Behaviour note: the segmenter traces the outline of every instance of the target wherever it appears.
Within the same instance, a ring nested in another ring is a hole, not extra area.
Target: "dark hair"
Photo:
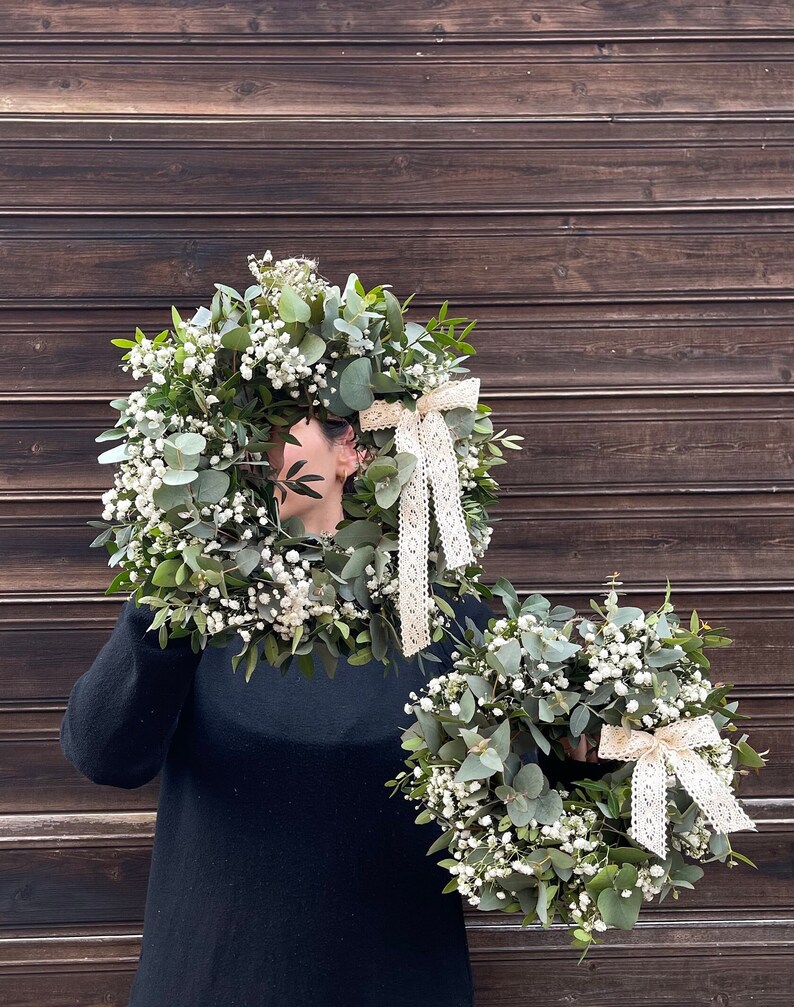
[[[330,416],[324,421],[320,421],[321,430],[329,446],[339,442],[346,436],[348,428],[353,425],[345,418]],[[354,489],[355,473],[351,473],[347,478],[343,486],[343,494],[353,493]]]

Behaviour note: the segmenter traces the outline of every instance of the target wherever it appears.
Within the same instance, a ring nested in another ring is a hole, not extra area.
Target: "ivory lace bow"
[[[631,800],[631,823],[633,840],[664,859],[667,854],[667,810],[666,785],[668,764],[687,792],[699,806],[716,831],[723,833],[743,829],[756,830],[756,825],[740,806],[729,786],[724,783],[714,770],[695,750],[700,747],[714,745],[720,741],[719,731],[710,715],[704,715],[678,721],[657,729],[654,733],[638,730],[631,731],[628,737],[621,726],[602,725],[598,755],[602,758],[636,762],[632,777]]]
[[[434,510],[443,547],[447,567],[455,569],[475,561],[461,502],[461,490],[453,438],[441,411],[461,407],[473,410],[477,407],[480,378],[469,378],[458,381],[448,381],[417,398],[415,411],[406,408],[401,401],[376,400],[358,415],[362,430],[395,427],[395,450],[411,452],[418,459],[413,472],[400,492],[398,562],[398,580],[402,651],[407,657],[427,647],[431,641],[428,625],[429,481],[432,488]]]

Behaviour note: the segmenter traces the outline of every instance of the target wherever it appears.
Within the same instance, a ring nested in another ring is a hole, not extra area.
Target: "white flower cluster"
[[[462,489],[475,488],[478,484],[475,475],[480,471],[483,462],[482,445],[477,443],[470,439],[469,441],[466,454],[462,458],[457,451],[458,472],[460,484]]]
[[[697,860],[704,859],[709,853],[709,842],[713,831],[704,815],[698,814],[689,832],[672,832],[670,840],[671,846],[688,857]]]
[[[600,846],[600,835],[591,836],[591,832],[597,821],[597,814],[592,810],[585,810],[581,812],[566,811],[557,822],[551,825],[543,825],[539,831],[544,838],[553,842],[564,852],[579,856],[590,853]],[[584,861],[573,871],[588,875],[596,873],[597,867]]]
[[[582,687],[592,694],[605,683],[610,682],[615,696],[619,698],[644,689],[654,708],[639,718],[643,727],[649,729],[666,725],[689,715],[689,708],[705,701],[712,687],[694,662],[684,658],[665,669],[674,671],[678,685],[678,692],[669,698],[665,695],[655,696],[653,692],[653,673],[645,665],[644,655],[658,651],[662,646],[659,636],[653,627],[640,617],[620,628],[607,620],[597,630],[593,624],[586,625],[584,653],[590,672]],[[631,696],[624,704],[625,712],[630,715],[638,712],[640,701]]]
[[[481,788],[481,781],[471,781],[460,783],[453,783],[456,767],[433,765],[425,777],[428,786],[423,799],[427,806],[449,821],[458,820],[461,831],[464,823],[460,818],[461,814],[471,815],[475,807],[470,804],[464,809],[470,793]],[[421,769],[417,765],[413,774],[422,776]]]
[[[311,300],[318,294],[332,289],[324,278],[317,275],[315,271],[319,263],[317,259],[301,257],[289,257],[278,260],[273,266],[273,252],[269,249],[258,259],[253,253],[248,255],[248,268],[262,288],[262,293],[272,307],[276,309],[283,286],[289,286],[299,292],[304,299]]]
[[[489,548],[493,532],[493,527],[487,524],[484,528],[481,536],[474,537],[472,543],[472,552],[476,559],[485,554]]]
[[[584,649],[591,671],[583,686],[586,691],[595,692],[604,681],[610,679],[617,680],[614,687],[617,695],[624,695],[629,691],[624,679],[628,678],[636,685],[650,684],[650,672],[643,671],[643,659],[639,656],[643,651],[643,644],[648,638],[644,621],[638,619],[628,625],[629,631],[634,630],[634,638],[628,639],[626,633],[608,621],[601,626],[599,634],[601,638],[600,647],[592,626],[585,635],[586,645]]]
[[[338,286],[330,284],[315,273],[319,260],[307,258],[288,258],[280,260],[274,267],[269,265],[273,259],[271,251],[267,250],[259,260],[252,254],[248,256],[249,269],[262,286],[262,296],[271,306],[271,314],[277,317],[276,310],[283,286],[290,285],[307,304],[321,294],[325,300],[332,295],[341,303],[346,303]],[[369,337],[370,329],[366,326],[358,338],[351,338],[344,329],[337,329],[334,338],[344,344],[345,357],[364,356],[374,349],[376,343]],[[277,373],[274,380],[268,368],[268,377],[277,389],[283,386],[274,382],[282,379],[283,384],[288,386],[296,380],[289,377],[290,367],[285,368],[286,378]],[[318,387],[326,387],[326,383],[315,375],[307,391],[316,392]],[[305,368],[305,357],[302,362],[284,361],[297,369]],[[333,358],[339,357],[339,350],[332,350],[329,355]],[[258,319],[260,312],[254,311],[254,317]],[[279,318],[280,328],[284,323]]]
[[[455,378],[449,359],[445,357],[437,359],[429,354],[422,358],[424,362],[417,362],[403,365],[398,368],[400,375],[413,377],[415,386],[420,390],[420,394],[429,391]],[[398,358],[392,356],[383,358],[384,366],[388,366],[389,362],[398,363]],[[422,350],[415,342],[412,348],[414,355]]]
[[[638,867],[638,886],[642,889],[644,901],[652,901],[654,897],[660,893],[665,883],[667,875],[664,866],[659,863],[654,863],[648,866],[642,866]]]
[[[399,579],[394,558],[392,552],[385,552],[382,575],[378,577],[374,565],[368,564],[363,571],[368,574],[370,579],[366,583],[372,602],[381,602],[393,594],[396,601],[399,597]]]
[[[413,691],[409,693],[409,698],[419,702],[421,709],[427,712],[442,713],[447,706],[451,714],[456,717],[460,712],[460,706],[457,701],[466,690],[468,686],[465,676],[457,671],[453,670],[446,674],[430,679],[422,691],[427,694],[420,697]],[[413,708],[412,704],[405,703],[405,713],[413,713]]]

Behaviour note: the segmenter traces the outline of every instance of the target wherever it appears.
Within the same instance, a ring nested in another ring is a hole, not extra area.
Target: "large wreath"
[[[633,928],[642,903],[692,885],[704,872],[696,862],[749,860],[732,849],[726,833],[756,827],[733,796],[734,779],[766,764],[742,734],[738,741],[720,737],[721,728],[736,732],[737,702],[726,702],[731,686],[711,684],[704,648],[727,646],[732,641],[691,614],[689,629],[681,626],[667,595],[655,613],[619,604],[614,579],[603,605],[590,601],[598,618],[574,620],[575,612],[535,593],[520,604],[512,584],[500,577],[491,593],[504,598],[508,616],[491,620],[483,634],[471,620],[452,653],[453,668],[428,682],[404,709],[416,719],[402,734],[407,768],[385,784],[417,804],[419,825],[435,821],[445,830],[427,852],[448,851],[451,856],[438,862],[454,876],[443,891],[456,891],[480,909],[524,914],[522,926],[538,921],[547,928],[557,916],[573,929],[572,944],[586,951],[608,927]],[[596,737],[601,766],[561,759]],[[571,640],[574,625],[582,643]]]
[[[466,340],[476,322],[447,316],[447,302],[425,326],[403,319],[405,308],[383,284],[366,291],[354,272],[342,290],[317,274],[315,259],[289,258],[274,262],[269,250],[260,258],[248,256],[255,282],[242,292],[218,282],[209,307],[200,307],[187,321],[172,307],[172,325],[150,338],[137,328],[134,339],[111,340],[126,351],[122,368],[148,384],[111,404],[121,415],[96,441],[122,441],[99,456],[99,463],[119,463],[113,487],[103,494],[103,520],[88,523],[103,530],[90,545],[109,549],[109,565],[121,568],[106,593],[126,591],[158,610],[151,625],[165,647],[169,636],[191,635],[191,647],[224,646],[236,632],[244,643],[232,666],[245,659],[248,680],[263,650],[268,662],[286,672],[294,655],[303,674],[313,675],[312,650],[319,654],[330,677],[343,654],[354,665],[377,659],[388,668],[391,642],[407,657],[441,638],[454,610],[429,589],[434,583],[475,595],[492,529],[487,512],[500,488],[489,470],[504,462],[501,448],[517,449],[520,437],[494,431],[488,406],[478,401],[479,378],[454,379],[469,370],[461,363],[476,351]],[[286,489],[316,497],[311,474],[297,475],[304,462],[294,464],[281,484],[267,456],[275,441],[299,443],[288,431],[299,419],[345,417],[353,427],[366,462],[342,500],[345,517],[332,535],[307,533],[299,516],[280,521],[276,494]]]

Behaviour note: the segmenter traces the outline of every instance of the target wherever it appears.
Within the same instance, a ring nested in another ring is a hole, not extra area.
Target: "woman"
[[[72,689],[59,734],[63,753],[83,775],[99,784],[131,789],[142,786],[162,771],[140,959],[128,1007],[473,1007],[473,994],[461,897],[443,893],[445,873],[426,851],[440,830],[416,826],[414,804],[384,786],[404,764],[399,737],[408,693],[426,684],[416,660],[395,655],[399,672],[384,677],[382,664],[352,668],[341,658],[332,681],[317,660],[313,680],[293,668],[285,676],[263,662],[248,682],[230,664],[242,641],[194,654],[186,636],[160,648],[156,633],[144,634],[155,613],[126,600],[111,637]],[[307,458],[303,472],[323,476],[311,484],[321,499],[288,492],[278,504],[281,519],[298,514],[308,533],[333,532],[343,516],[342,498],[361,459],[352,427],[346,420],[310,418],[289,428],[301,444],[279,441],[270,459],[281,481],[296,460]],[[492,614],[488,605],[470,595],[459,602],[437,587],[456,610],[457,632],[463,632],[467,615],[484,631]],[[430,648],[443,663],[429,667],[448,668],[454,644],[446,639]],[[543,767],[562,780],[579,774],[553,758]]]
[[[384,785],[404,764],[399,730],[408,726],[404,708],[409,692],[426,684],[416,659],[395,655],[399,672],[384,676],[381,662],[358,668],[341,659],[331,681],[317,658],[313,680],[293,668],[285,676],[263,662],[248,682],[230,664],[242,641],[194,654],[186,636],[160,648],[156,633],[144,634],[155,613],[127,599],[109,640],[72,689],[59,734],[63,752],[79,771],[96,783],[123,788],[138,788],[162,772],[140,960],[131,992],[131,1007],[472,1007],[473,997],[461,897],[442,893],[446,874],[426,851],[440,830],[416,826],[414,805]],[[344,419],[323,423],[313,416],[290,428],[301,444],[281,443],[272,456],[281,480],[295,460],[308,459],[303,471],[320,474],[324,480],[310,483],[321,499],[289,493],[278,503],[281,518],[299,514],[308,533],[333,532],[343,516],[342,494],[359,461],[353,429]],[[470,595],[461,603],[442,591],[455,607],[461,633],[467,614],[483,630],[493,614],[485,603]],[[444,663],[429,668],[448,667],[453,644],[446,640],[430,648]]]

